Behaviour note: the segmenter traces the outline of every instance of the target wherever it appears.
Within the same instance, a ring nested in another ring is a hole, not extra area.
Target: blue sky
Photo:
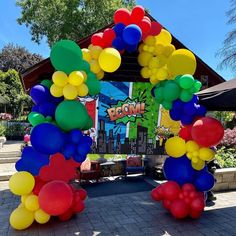
[[[178,39],[186,46],[201,58],[211,67],[226,79],[230,79],[234,78],[236,74],[229,70],[220,70],[216,68],[222,58],[216,58],[215,54],[221,47],[226,34],[232,29],[232,26],[225,25],[227,20],[225,13],[230,8],[229,0],[199,0],[195,1],[185,0],[137,0],[137,3],[149,9],[152,16],[164,26]],[[20,16],[20,9],[15,6],[15,0],[0,0],[0,6],[1,11],[0,18],[1,25],[0,30],[0,50],[6,43],[16,43],[27,48],[30,52],[39,53],[45,57],[48,57],[50,51],[48,47],[45,38],[39,45],[31,41],[31,36],[28,29],[24,26],[19,26],[15,20]]]

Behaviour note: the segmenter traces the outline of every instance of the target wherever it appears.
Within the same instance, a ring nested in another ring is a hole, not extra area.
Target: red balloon
[[[135,23],[136,24],[140,22],[143,18],[145,14],[145,11],[143,7],[138,5],[139,6],[136,6],[132,9],[131,14],[131,19],[132,23]]]
[[[116,35],[113,29],[109,28],[107,29],[105,29],[103,33],[103,40],[106,44],[111,45],[113,40],[115,39]]]
[[[194,191],[195,193],[196,189],[195,186],[193,184],[187,183],[182,186],[182,191],[186,192],[190,192]]]
[[[188,125],[184,126],[180,129],[179,134],[180,137],[187,141],[192,140],[191,133],[192,126],[191,125]]]
[[[151,22],[151,28],[149,32],[149,35],[155,36],[159,34],[160,33],[162,28],[163,28],[161,24],[155,21]]]
[[[68,221],[73,215],[73,211],[70,209],[69,208],[66,212],[60,215],[59,214],[59,219],[62,221]]]
[[[114,20],[115,24],[122,23],[126,25],[129,25],[131,23],[131,19],[129,10],[128,10],[124,8],[121,8],[117,10],[114,14]]]
[[[196,219],[200,218],[202,211],[198,212],[199,211],[192,211],[194,210],[190,211],[189,215],[190,215],[191,218]]]
[[[169,200],[173,200],[177,198],[178,198],[179,194],[181,191],[180,187],[177,182],[171,181],[166,182],[163,186],[163,192],[164,198]]]
[[[46,182],[42,180],[40,180],[42,179],[38,176],[33,177],[35,178],[35,184],[34,188],[32,192],[36,195],[38,195],[41,189],[47,182]]]
[[[163,207],[168,210],[170,209],[172,201],[168,200],[169,199],[164,199],[162,202]]]
[[[164,196],[163,195],[163,189],[162,185],[161,185],[157,187],[151,191],[151,196],[153,200],[158,201],[162,200]]]
[[[143,34],[145,34],[149,32],[151,28],[151,22],[144,18],[139,24],[138,22],[138,25],[141,29]]]
[[[99,46],[103,48],[104,48],[105,44],[103,40],[103,33],[95,33],[97,34],[93,34],[91,38],[91,43],[95,46]]]
[[[200,145],[205,147],[209,147],[217,145],[220,142],[224,135],[224,128],[222,124],[217,120],[211,117],[203,117],[201,118],[200,118],[194,123],[192,128],[191,133],[193,140],[197,142]]]
[[[177,199],[173,201],[171,205],[170,210],[173,216],[178,219],[182,219],[186,217],[189,213],[189,208],[187,204],[186,204],[184,200],[178,199]]]
[[[43,186],[40,192],[39,193],[38,197],[40,208],[50,215],[56,216],[64,213],[71,207],[73,200],[73,193],[70,186],[66,183],[62,181],[55,180],[50,182]]]
[[[81,188],[82,189],[79,189],[75,192],[79,194],[81,200],[84,201],[86,199],[87,195],[87,194],[86,190],[85,190]]]
[[[197,193],[195,191],[191,191],[189,194],[189,196],[191,199],[195,199],[197,197]]]
[[[77,194],[75,194],[74,197],[72,205],[72,208],[73,212],[77,213],[82,212],[85,208],[85,206],[82,200],[81,200],[79,195]]]
[[[196,198],[192,200],[191,205],[191,210],[195,211],[200,212],[204,210],[205,204],[204,200],[201,198]]]

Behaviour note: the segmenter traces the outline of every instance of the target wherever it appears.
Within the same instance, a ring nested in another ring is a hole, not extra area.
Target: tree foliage
[[[17,0],[17,5],[21,7],[22,14],[18,21],[19,24],[25,24],[30,29],[33,41],[39,43],[45,35],[50,46],[55,42],[61,39],[70,39],[76,41],[103,27],[112,22],[112,18],[116,9],[123,7],[132,8],[136,2],[135,0],[55,0],[51,1],[45,0]]]
[[[236,67],[236,30],[234,26],[234,29],[227,34],[223,44],[223,48],[219,50],[220,51],[216,54],[219,56],[223,58],[223,59],[219,66],[220,68],[224,68],[225,67],[230,68],[235,71]],[[227,11],[226,14],[228,18],[227,24],[231,25],[235,25],[236,21],[236,0],[232,0],[230,1],[231,3],[230,10]]]
[[[44,59],[38,54],[32,54],[25,48],[17,45],[9,44],[5,46],[4,46],[0,52],[0,70],[6,72],[10,69],[14,69],[19,72],[21,73],[28,68],[39,62]]]
[[[227,124],[235,119],[235,112],[227,111],[216,111],[212,113],[212,116],[220,121],[221,121],[221,122],[224,126],[226,128],[228,127]]]
[[[9,103],[7,107],[7,112],[10,113],[16,118],[22,115],[24,106],[29,106],[30,103],[31,105],[31,100],[29,96],[28,95],[24,93],[22,85],[17,71],[13,69],[9,69],[6,73],[0,70],[0,95],[6,99]]]

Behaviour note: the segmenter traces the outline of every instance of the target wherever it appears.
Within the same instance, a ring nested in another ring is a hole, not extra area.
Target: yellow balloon
[[[164,44],[160,43],[159,43],[155,45],[154,54],[156,55],[160,55],[164,53],[165,48]]]
[[[143,43],[139,45],[138,50],[140,54],[143,50],[144,44]]]
[[[193,162],[192,160],[191,164],[194,169],[199,171],[200,170],[204,168],[205,164],[205,162],[200,159],[199,158],[197,162]]]
[[[30,211],[23,207],[19,207],[21,208],[17,208],[11,213],[10,218],[10,223],[13,228],[17,230],[22,230],[27,228],[33,223],[34,219],[34,213],[31,211]]]
[[[77,98],[78,94],[76,87],[70,84],[66,85],[63,89],[63,94],[66,99],[71,100],[75,100],[73,99]]]
[[[193,157],[197,157],[198,159],[199,153],[198,151],[193,151],[195,152],[192,152]]]
[[[84,48],[80,51],[82,51],[83,59],[89,63],[92,59],[91,54],[89,49],[85,48]]]
[[[152,57],[149,62],[148,65],[148,66],[150,69],[157,68],[159,65],[159,61],[157,57]]]
[[[169,156],[177,158],[182,156],[186,153],[186,149],[185,140],[177,136],[176,136],[168,139],[165,144],[165,149],[167,153]]]
[[[85,71],[79,71],[83,74],[84,80],[85,83],[87,80],[87,75]]]
[[[50,87],[50,92],[52,96],[56,97],[60,97],[63,96],[63,87],[60,87],[54,84]]]
[[[174,45],[172,44],[167,44],[169,45],[165,45],[164,48],[163,54],[167,57],[168,57],[176,50]]]
[[[24,203],[20,203],[17,208],[25,208],[25,207]]]
[[[193,53],[190,51],[186,49],[178,49],[173,52],[169,58],[167,64],[168,69],[174,77],[175,76],[180,75],[189,74],[193,75],[195,72],[197,64],[196,59]]]
[[[140,70],[142,71],[140,72],[142,77],[148,79],[149,78],[151,73],[149,72],[151,72],[149,68],[148,67],[144,67]]]
[[[21,198],[21,202],[24,203],[25,203],[26,198],[30,195],[22,195]]]
[[[100,70],[100,72],[96,74],[97,79],[100,80],[104,77],[104,71],[102,70]]]
[[[48,222],[50,219],[50,215],[45,212],[41,209],[37,209],[39,210],[35,211],[34,216],[34,218],[36,221],[37,222],[40,224],[44,224]]]
[[[78,96],[83,97],[87,96],[89,91],[87,85],[85,84],[81,84],[81,85],[77,87]]]
[[[159,83],[159,81],[156,77],[155,75],[151,75],[150,78],[150,83],[153,85],[157,85],[155,84]]]
[[[38,196],[33,194],[31,195],[30,195],[26,198],[25,203],[26,210],[27,209],[31,211],[35,211],[39,209],[39,207]]]
[[[12,176],[11,177],[9,181],[9,187],[12,193],[13,193],[16,195],[26,195],[32,192],[33,189],[35,184],[35,180],[33,176],[29,172],[23,171],[19,171],[21,172],[17,172]]]
[[[187,152],[186,155],[188,158],[189,159],[191,160],[193,157],[192,153],[191,152]]]
[[[94,46],[92,47],[91,47],[90,51],[92,58],[97,60],[99,57],[99,56],[103,50],[100,46]]]
[[[168,59],[167,57],[163,55],[159,55],[158,57],[159,61],[159,66],[161,67],[166,66]]]
[[[85,80],[84,77],[83,73],[80,71],[74,71],[70,73],[68,83],[69,81],[69,84],[76,86],[78,86],[83,83],[84,83]]]
[[[202,147],[204,148],[200,148],[199,153],[199,157],[200,159],[205,161],[209,161],[213,159],[215,155],[215,152],[209,148],[208,148]]]
[[[187,152],[191,152],[198,151],[199,150],[199,146],[195,141],[189,140],[188,142],[187,140],[186,147]]]
[[[56,85],[60,87],[64,87],[68,82],[68,78],[67,74],[61,71],[58,71],[54,72],[52,76],[52,80],[54,83]]]
[[[90,70],[94,73],[96,74],[100,72],[101,70],[101,69],[97,60],[93,59],[92,61],[91,59],[90,66]]]
[[[99,56],[98,61],[100,66],[103,71],[108,72],[113,72],[117,70],[121,64],[121,58],[120,54],[116,49],[112,48],[105,48],[107,49],[103,49],[103,50]]]
[[[162,81],[167,79],[168,77],[168,72],[166,68],[162,67],[163,68],[158,69],[156,73],[156,78],[157,76],[158,80]]]
[[[90,44],[88,47],[88,48],[91,52],[92,47],[94,47],[93,44]]]
[[[166,30],[164,29],[162,29],[160,33],[160,35],[159,33],[156,37],[155,35],[156,43],[168,44],[171,44],[172,38],[171,34]]]
[[[151,46],[154,46],[156,42],[156,40],[154,36],[147,36],[144,41],[144,44]]]
[[[148,66],[148,65],[150,61],[153,57],[153,55],[149,52],[145,52],[145,51],[141,53],[138,55],[138,61],[139,65],[144,66]]]

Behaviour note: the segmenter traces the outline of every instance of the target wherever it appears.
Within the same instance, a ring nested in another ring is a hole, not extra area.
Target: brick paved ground
[[[182,235],[192,236],[199,235],[215,236],[213,235],[236,235],[236,230],[235,226],[236,220],[236,192],[221,193],[217,194],[217,200],[214,206],[208,207],[200,219],[196,220],[191,219],[179,221],[174,219],[157,203],[151,200],[148,192],[144,192],[86,199],[86,210],[67,222],[60,222],[57,220],[51,220],[48,224],[39,226],[38,224],[35,224],[25,231],[15,231],[9,225],[8,220],[10,212],[16,207],[19,201],[18,197],[12,195],[7,188],[7,182],[0,182],[0,236],[10,235],[11,236],[55,236],[84,235],[88,236],[95,235],[105,235],[109,236],[118,235],[124,236],[129,235],[139,236],[140,235]]]

